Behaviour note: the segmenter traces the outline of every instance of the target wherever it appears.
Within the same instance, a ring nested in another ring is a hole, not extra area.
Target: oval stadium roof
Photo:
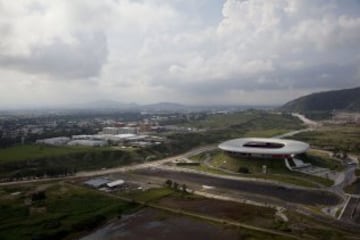
[[[302,142],[293,140],[270,138],[239,138],[237,139],[233,139],[222,143],[218,146],[221,150],[226,151],[243,153],[262,154],[297,154],[305,152],[309,149],[309,144]]]

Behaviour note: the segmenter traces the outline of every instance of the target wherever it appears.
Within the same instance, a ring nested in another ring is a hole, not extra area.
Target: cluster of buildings
[[[115,191],[126,192],[131,192],[135,190],[144,190],[148,188],[149,186],[139,183],[117,178],[117,179],[106,177],[108,176],[102,176],[100,177],[92,178],[87,180],[83,183],[85,186],[105,192],[111,192]]]
[[[23,136],[34,135],[40,135],[57,127],[55,126],[57,125],[46,123],[48,124],[37,125],[39,124],[22,124],[18,123],[20,124],[14,124],[5,126],[0,126],[0,130],[1,134],[0,137],[5,138],[14,138]]]
[[[138,133],[145,134],[157,133],[166,132],[174,132],[179,133],[194,132],[198,132],[203,131],[202,129],[173,125],[162,125],[150,123],[143,122],[138,124],[136,123],[131,123],[124,126],[122,126],[104,127],[100,134],[140,134]]]
[[[53,145],[86,146],[105,146],[109,145],[116,146],[124,146],[143,147],[160,144],[166,140],[162,133],[172,132],[181,133],[199,131],[199,129],[173,125],[161,125],[156,120],[150,119],[144,119],[136,122],[124,122],[109,120],[107,122],[103,122],[103,128],[96,134],[85,134],[73,135],[70,137],[63,136],[40,139],[36,140],[36,143],[41,144]]]
[[[360,113],[356,112],[345,112],[337,111],[339,112],[334,112],[332,118],[332,122],[338,124],[352,123],[353,124],[360,124]]]
[[[2,144],[9,145],[20,143],[30,143],[34,142],[39,139],[50,136],[54,136],[73,135],[85,133],[93,133],[98,130],[102,123],[95,119],[87,120],[74,120],[59,116],[37,117],[18,117],[14,116],[12,117],[4,118],[0,119],[0,140],[2,140]]]
[[[180,124],[185,122],[204,118],[207,113],[190,113],[186,114],[174,113],[163,113],[159,114],[143,113],[122,113],[110,115],[93,115],[89,113],[77,113],[73,115],[64,115],[60,113],[51,113],[43,115],[18,115],[0,116],[0,146],[10,146],[14,144],[25,143],[40,143],[54,145],[86,145],[91,146],[118,145],[125,143],[129,143],[140,146],[145,146],[161,142],[163,138],[158,138],[152,135],[165,136],[172,133],[181,133],[205,131],[205,130],[180,126]]]
[[[122,126],[124,127],[104,127],[100,133],[96,134],[92,134],[74,135],[70,137],[64,137],[66,136],[40,139],[35,142],[38,144],[43,144],[61,146],[61,145],[76,146],[87,146],[98,147],[111,145],[114,146],[121,146],[144,147],[160,144],[166,140],[165,137],[158,136],[154,135],[144,134],[140,134],[137,127]]]

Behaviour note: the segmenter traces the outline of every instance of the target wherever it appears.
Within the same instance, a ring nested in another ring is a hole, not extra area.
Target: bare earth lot
[[[163,206],[171,208],[179,208],[179,207],[183,210],[188,211],[219,218],[233,220],[249,224],[263,227],[267,228],[271,228],[274,222],[275,209],[273,209],[243,204],[227,201],[221,201],[207,198],[197,197],[192,196],[188,198],[180,198],[176,196],[169,196],[159,200],[158,203]]]

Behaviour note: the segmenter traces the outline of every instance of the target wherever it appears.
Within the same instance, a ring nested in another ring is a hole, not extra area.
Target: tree
[[[168,178],[165,182],[166,186],[167,185],[170,189],[172,185],[172,181],[169,179]]]
[[[182,191],[185,193],[187,193],[187,185],[186,184],[182,184]]]
[[[31,195],[31,197],[32,201],[36,201],[45,200],[46,198],[46,196],[45,191],[38,191],[40,192],[36,192]]]
[[[240,167],[238,171],[238,172],[248,174],[250,172],[248,168],[246,167]]]
[[[178,190],[179,184],[177,182],[173,182],[173,187],[175,191]]]

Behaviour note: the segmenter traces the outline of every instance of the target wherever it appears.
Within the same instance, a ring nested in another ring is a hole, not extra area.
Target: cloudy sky
[[[360,86],[360,0],[182,0],[15,0],[0,0],[0,107],[46,106],[79,103],[110,99],[122,102],[151,103],[162,101],[192,104],[279,104],[307,93],[324,90]]]

